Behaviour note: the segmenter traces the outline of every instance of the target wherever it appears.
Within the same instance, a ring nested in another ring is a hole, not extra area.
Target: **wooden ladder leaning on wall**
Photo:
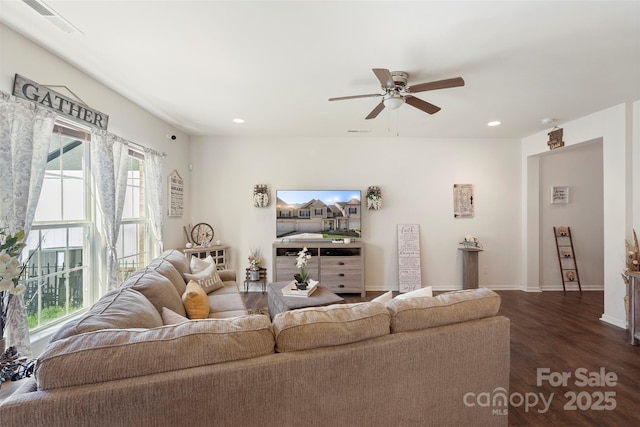
[[[577,283],[580,292],[582,292],[573,242],[572,239],[572,235],[570,227],[566,226],[557,227],[553,226],[559,264],[562,280],[563,291],[566,291],[566,283]]]

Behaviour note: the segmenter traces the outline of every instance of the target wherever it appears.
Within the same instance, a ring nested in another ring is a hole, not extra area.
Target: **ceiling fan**
[[[351,99],[371,97],[383,97],[382,101],[373,109],[365,119],[374,119],[385,108],[398,109],[404,102],[429,114],[433,114],[439,111],[440,107],[434,105],[412,95],[414,93],[460,86],[464,86],[464,82],[463,78],[459,77],[419,84],[412,86],[407,86],[408,73],[401,71],[390,72],[388,69],[374,68],[372,70],[381,84],[384,94],[369,94],[330,98],[329,101],[333,101]]]

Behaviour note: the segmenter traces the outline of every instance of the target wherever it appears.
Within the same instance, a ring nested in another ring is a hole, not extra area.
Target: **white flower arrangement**
[[[382,198],[380,188],[375,186],[372,186],[368,188],[366,197],[367,201],[367,208],[374,210],[380,210],[382,203]]]
[[[308,278],[307,265],[312,256],[305,246],[298,254],[296,261],[296,266],[300,272],[294,276],[298,283],[304,283]]]
[[[6,323],[7,311],[9,298],[14,295],[21,295],[25,293],[27,287],[23,284],[19,283],[19,279],[27,265],[21,265],[19,258],[22,250],[26,245],[23,241],[25,236],[23,229],[14,235],[7,234],[4,229],[0,229],[0,338],[4,337],[4,330]],[[8,299],[5,293],[8,293]]]
[[[254,186],[253,198],[254,202],[254,207],[268,207],[270,199],[269,198],[268,189],[266,185],[259,185]]]
[[[465,235],[462,243],[464,246],[471,247],[476,247],[481,248],[481,246],[480,242],[477,237],[473,236],[473,235],[469,234]]]

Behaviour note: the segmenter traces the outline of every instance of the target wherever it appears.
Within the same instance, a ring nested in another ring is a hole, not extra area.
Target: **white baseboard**
[[[608,315],[603,314],[600,319],[602,321],[607,323],[618,327],[622,329],[628,329],[628,326],[626,320],[619,319]]]

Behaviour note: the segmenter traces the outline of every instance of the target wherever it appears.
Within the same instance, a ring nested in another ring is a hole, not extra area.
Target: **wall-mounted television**
[[[276,228],[277,238],[283,238],[307,240],[361,238],[361,190],[276,190]]]

